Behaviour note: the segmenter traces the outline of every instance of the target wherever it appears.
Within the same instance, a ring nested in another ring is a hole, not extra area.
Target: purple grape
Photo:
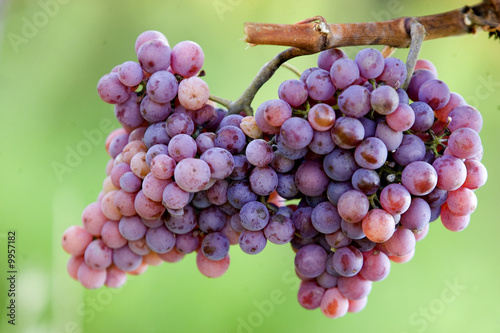
[[[334,252],[332,261],[333,267],[338,274],[345,277],[350,277],[356,275],[361,269],[363,265],[363,255],[359,250],[352,246],[347,246],[338,249]]]
[[[114,158],[119,154],[120,154],[128,142],[129,138],[129,134],[125,133],[116,136],[111,140],[108,151],[110,156]]]
[[[246,178],[247,178],[250,173],[252,167],[250,163],[248,161],[245,155],[233,155],[234,163],[234,168],[232,172],[228,177],[234,180],[242,180]]]
[[[140,84],[143,79],[144,74],[142,69],[139,63],[132,61],[127,61],[119,66],[118,73],[118,77],[121,83],[125,85],[125,86],[134,87]]]
[[[355,61],[358,67],[361,76],[367,79],[374,79],[382,74],[385,65],[384,58],[380,51],[372,48],[366,48],[359,51],[355,57]]]
[[[350,300],[359,300],[367,297],[371,290],[372,286],[372,282],[365,279],[358,274],[358,275],[347,277],[342,276],[338,278],[337,283],[338,289],[343,296]]]
[[[146,233],[148,229],[144,224],[139,216],[135,215],[129,217],[125,216],[120,219],[119,225],[119,229],[120,233],[125,239],[130,240],[137,240],[143,237]]]
[[[341,118],[337,119],[334,125],[331,130],[332,138],[335,144],[341,148],[348,149],[355,148],[362,141],[365,136],[364,126],[358,119],[346,116]]]
[[[204,161],[209,165],[211,173],[211,178],[218,179],[223,179],[229,176],[233,172],[234,166],[234,159],[232,154],[228,150],[221,148],[216,147],[206,150],[199,158]]]
[[[431,128],[434,122],[434,118],[435,116],[432,108],[427,104],[423,102],[413,102],[410,106],[413,110],[415,114],[415,119],[414,123],[411,128],[412,131],[417,132],[424,132]]]
[[[323,163],[323,167],[326,174],[332,179],[336,181],[346,181],[350,179],[354,173],[359,167],[355,161],[353,152],[349,150],[336,147],[332,152],[325,156]]]
[[[282,173],[278,174],[278,185],[276,189],[277,193],[282,197],[286,199],[293,199],[299,192],[299,190],[295,181],[295,174],[280,174]]]
[[[308,121],[304,119],[296,117],[293,117],[288,119],[282,124],[280,132],[280,141],[288,147],[294,149],[301,149],[306,147],[311,141],[313,137],[313,130]]]
[[[128,98],[124,103],[115,104],[114,111],[115,116],[122,126],[134,129],[138,127],[144,123],[144,119],[141,114],[139,105],[137,102],[137,95],[135,92],[131,92],[129,100]]]
[[[315,229],[324,234],[330,234],[340,229],[341,218],[338,213],[337,209],[334,205],[327,201],[326,202],[322,202],[315,206],[312,212],[311,217],[311,221]]]
[[[315,153],[321,155],[325,155],[331,152],[335,148],[335,144],[329,131],[314,131],[313,138],[311,142],[309,143],[308,148]]]
[[[414,71],[410,80],[407,90],[408,96],[411,100],[415,101],[419,101],[418,96],[418,92],[422,84],[429,80],[433,79],[437,79],[437,76],[432,71],[425,69],[419,69]]]
[[[216,134],[215,141],[215,146],[223,148],[227,150],[232,154],[236,154],[241,153],[244,149],[246,145],[246,138],[244,134],[239,127],[228,125],[230,126],[225,126],[219,129]]]
[[[286,173],[292,170],[295,164],[295,161],[287,158],[283,156],[281,152],[278,151],[274,151],[273,155],[273,159],[270,164],[271,167],[278,173]]]
[[[167,228],[172,232],[179,235],[188,233],[195,229],[198,225],[197,216],[192,206],[188,205],[183,208],[183,212],[182,216],[173,216],[166,212],[163,216],[163,220]]]
[[[198,148],[198,154],[202,154],[207,150],[214,147],[215,145],[215,133],[209,132],[204,132],[199,135],[198,135],[195,140]]]
[[[313,278],[317,277],[322,274],[325,270],[326,265],[327,253],[321,246],[314,244],[310,244],[302,247],[298,250],[295,256],[295,267],[298,272],[303,276],[307,278]]]
[[[143,70],[149,73],[154,73],[161,70],[167,70],[170,64],[171,56],[171,50],[169,46],[168,42],[162,39],[153,39],[145,42],[141,45],[137,51],[138,60]]]
[[[122,103],[128,100],[130,96],[130,92],[129,88],[122,84],[119,79],[117,73],[110,73],[103,76],[98,82],[97,87],[97,91],[100,98],[105,102],[111,104],[117,104]]]
[[[129,272],[134,270],[139,267],[142,262],[142,256],[139,255],[131,251],[130,247],[127,244],[122,247],[117,249],[113,249],[113,262],[115,266],[123,271]]]
[[[200,244],[200,239],[198,230],[193,232],[191,232],[184,234],[177,234],[176,237],[175,248],[180,252],[186,254],[194,252],[198,247]]]
[[[146,88],[148,95],[154,102],[161,103],[167,103],[173,100],[177,94],[178,88],[178,84],[177,80],[173,74],[165,70],[161,70],[153,73],[149,79],[147,83]]]
[[[262,203],[257,201],[250,201],[243,206],[240,211],[239,214],[242,226],[248,230],[255,231],[264,229],[267,224],[269,220],[269,211],[266,206]]]
[[[97,270],[102,270],[106,268],[111,265],[112,261],[112,256],[113,250],[107,246],[101,239],[95,239],[87,245],[84,254],[84,259],[86,264],[91,268]]]
[[[226,126],[234,126],[240,128],[240,124],[242,120],[244,117],[240,115],[236,114],[230,114],[232,115],[228,115],[222,119],[221,123],[220,121],[219,129]]]
[[[371,281],[380,281],[385,279],[389,275],[391,263],[388,257],[385,253],[376,250],[363,253],[363,266],[359,273],[364,279]]]
[[[276,212],[270,219],[263,231],[266,238],[272,243],[279,245],[289,243],[293,238],[295,231],[295,226],[291,218],[280,214]]]
[[[262,230],[256,231],[245,230],[240,233],[239,239],[239,245],[242,251],[248,254],[256,254],[261,252],[265,247],[267,243],[267,240]]]
[[[145,95],[142,100],[140,104],[140,112],[143,118],[149,122],[152,123],[158,122],[166,120],[172,111],[170,103],[158,103],[152,100],[149,95]]]
[[[276,172],[271,167],[267,166],[265,167],[256,167],[250,172],[249,180],[252,191],[258,195],[266,196],[270,194],[275,191],[278,185],[278,176]]]
[[[388,125],[386,121],[382,121],[377,124],[375,133],[375,137],[376,137],[383,141],[388,151],[393,151],[397,149],[401,145],[403,138],[403,132],[394,130]]]
[[[153,159],[154,158],[159,155],[168,154],[168,146],[163,144],[157,144],[149,148],[146,154],[146,163],[150,166]]]
[[[393,57],[388,57],[384,60],[385,62],[384,69],[381,75],[376,78],[377,82],[383,82],[388,85],[396,89],[400,87],[404,82],[406,78],[407,74],[407,70],[404,62],[397,58]]]
[[[274,156],[272,148],[265,140],[259,139],[255,139],[250,142],[247,146],[245,151],[245,155],[250,163],[255,166],[260,167],[264,167],[271,163]]]
[[[206,235],[203,240],[201,244],[201,248],[202,252],[208,259],[216,261],[221,260],[226,257],[229,251],[230,244],[228,239],[225,235],[220,232],[213,232]]]
[[[370,110],[370,100],[371,96],[370,92],[367,88],[357,85],[352,85],[346,89],[339,95],[338,100],[338,105],[341,111],[344,115],[349,117],[358,118],[363,116],[367,114]]]
[[[355,160],[358,165],[364,168],[371,169],[377,169],[381,167],[386,161],[387,157],[387,148],[383,141],[375,137],[369,137],[364,140],[356,147],[354,155]]]
[[[329,183],[329,179],[327,175],[323,169],[322,163],[318,160],[314,160],[312,161],[306,161],[299,166],[295,174],[295,180],[297,188],[304,194],[308,196],[318,196],[322,194],[326,189]]]
[[[408,229],[413,230],[421,230],[429,223],[431,215],[431,210],[429,204],[422,198],[417,197],[413,197],[411,201],[410,207],[402,214],[400,222],[402,226]]]
[[[357,240],[362,239],[366,237],[362,228],[362,224],[361,222],[353,223],[348,222],[342,219],[341,224],[341,229],[344,234],[353,240]]]
[[[174,162],[179,162],[187,158],[194,158],[197,152],[197,146],[195,140],[190,136],[186,134],[177,134],[171,138],[168,144],[168,155],[176,161]]]
[[[370,99],[371,106],[378,114],[385,115],[389,114],[395,111],[399,104],[400,104],[399,100],[399,96],[395,89],[390,86],[380,86],[372,91]]]
[[[353,187],[351,181],[331,181],[328,185],[326,194],[329,201],[336,206],[341,195],[347,191],[353,189]]]
[[[144,143],[148,149],[157,144],[162,144],[167,145],[169,142],[171,137],[167,134],[166,129],[166,122],[159,122],[149,125],[149,126],[144,134]]]
[[[352,60],[348,58],[340,58],[333,63],[330,69],[330,73],[331,79],[334,85],[338,89],[344,89],[351,85],[355,80],[359,79],[360,73],[359,69],[356,63]]]
[[[222,230],[225,224],[226,219],[226,215],[216,206],[211,206],[207,208],[202,210],[201,211],[198,217],[198,222],[200,230],[206,233],[214,232]]]
[[[446,106],[449,101],[450,97],[450,91],[447,85],[443,81],[435,79],[431,79],[424,82],[420,87],[418,91],[418,100],[422,102],[427,103],[433,110],[437,110],[442,108]]]
[[[342,58],[347,58],[347,54],[342,50],[337,48],[332,48],[323,51],[319,53],[317,60],[318,67],[324,70],[330,71],[330,69],[334,62]],[[313,71],[319,68],[311,68]],[[302,75],[301,78],[302,80]]]
[[[220,206],[227,202],[227,191],[229,184],[225,179],[218,179],[206,192],[208,200],[213,204],[216,205]]]
[[[380,177],[376,171],[362,168],[360,168],[353,173],[352,180],[352,184],[354,188],[368,195],[372,195],[372,194],[376,193],[380,186]]]
[[[298,235],[303,238],[312,238],[319,233],[315,228],[312,223],[311,219],[313,208],[311,207],[299,207],[293,214],[291,218],[295,226]]]
[[[202,48],[196,43],[192,41],[181,41],[172,48],[171,55],[171,67],[174,72],[184,77],[190,77],[196,75],[201,69],[203,65],[204,59],[204,54]]]
[[[171,137],[179,134],[183,134],[192,135],[195,129],[195,125],[192,119],[187,115],[183,113],[175,113],[170,115],[167,119],[166,124],[166,133]]]
[[[308,96],[308,92],[305,83],[299,80],[293,79],[295,80],[286,80],[281,83],[278,89],[278,94],[279,98],[287,103],[293,107],[297,107],[303,104],[307,100]]]
[[[175,245],[176,240],[175,235],[171,232],[164,226],[161,226],[157,228],[152,228],[148,229],[145,237],[148,247],[153,251],[157,253],[166,253],[170,251]]]
[[[250,185],[248,181],[237,181],[230,184],[228,190],[227,194],[228,202],[230,202],[233,207],[240,209],[248,202],[257,200],[257,195],[251,189]]]
[[[309,97],[317,101],[327,101],[333,97],[336,90],[336,88],[331,80],[330,74],[327,70],[318,69],[308,75],[306,82],[307,90],[308,88]]]
[[[420,138],[415,135],[411,134],[405,134],[400,145],[393,154],[394,161],[400,165],[405,166],[413,162],[422,160],[425,156],[426,152],[426,148],[424,142]]]

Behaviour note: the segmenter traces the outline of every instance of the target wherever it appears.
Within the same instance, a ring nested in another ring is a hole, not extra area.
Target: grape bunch
[[[196,266],[203,275],[213,278],[223,275],[228,270],[230,245],[237,245],[247,254],[261,253],[268,243],[289,244],[295,253],[295,271],[301,282],[298,292],[298,303],[306,309],[319,309],[331,319],[364,309],[373,283],[387,278],[392,263],[408,262],[414,255],[416,242],[424,238],[429,230],[429,224],[440,217],[444,226],[453,232],[466,228],[477,205],[475,190],[486,184],[487,172],[481,161],[483,153],[479,132],[482,126],[482,115],[437,77],[436,67],[428,60],[418,60],[407,89],[402,88],[408,73],[405,63],[394,57],[385,57],[375,48],[362,49],[352,61],[341,49],[330,49],[319,54],[316,67],[307,68],[299,78],[283,81],[278,89],[278,98],[260,103],[253,116],[233,114],[209,101],[209,87],[203,79],[204,52],[196,42],[182,41],[171,48],[165,36],[157,31],[146,31],[137,38],[135,45],[138,61],[126,61],[101,78],[96,87],[101,100],[114,105],[115,116],[122,126],[107,137],[106,149],[111,158],[106,168],[106,177],[96,202],[89,204],[82,213],[82,226],[70,226],[62,236],[62,248],[71,255],[67,267],[70,276],[87,288],[121,287],[129,274],[141,274],[151,265],[179,261],[187,254],[196,252]]]

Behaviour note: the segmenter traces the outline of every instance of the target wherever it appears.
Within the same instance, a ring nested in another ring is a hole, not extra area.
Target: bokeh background
[[[242,42],[244,21],[291,23],[320,14],[330,22],[358,22],[437,13],[466,5],[463,0],[378,1],[368,0],[335,1],[223,0],[118,1],[76,0],[0,1],[0,207],[0,332],[210,332],[407,332],[500,332],[500,263],[498,251],[500,183],[498,133],[500,117],[500,46],[498,41],[488,40],[487,33],[425,42],[420,57],[434,61],[441,79],[483,113],[485,122],[481,134],[485,152],[483,160],[489,171],[489,182],[477,192],[479,204],[468,229],[458,233],[447,231],[439,221],[432,223],[428,237],[418,243],[415,257],[407,264],[393,264],[389,278],[374,284],[367,306],[362,312],[334,320],[327,319],[318,311],[303,310],[296,301],[297,283],[293,269],[293,254],[289,246],[268,245],[260,255],[248,256],[235,247],[231,249],[231,267],[223,277],[214,280],[203,277],[196,269],[194,255],[188,255],[181,262],[149,268],[143,275],[131,277],[120,290],[85,290],[65,273],[68,256],[60,247],[60,237],[68,226],[81,223],[80,216],[85,206],[95,200],[101,188],[108,157],[104,148],[104,137],[119,124],[113,117],[112,107],[99,100],[95,89],[98,79],[119,63],[135,59],[134,42],[140,32],[151,29],[162,31],[173,45],[182,40],[194,40],[204,48],[206,77],[212,93],[230,99],[236,99],[264,63],[283,48],[271,46],[248,47]],[[6,236],[9,230],[16,231],[17,307],[16,327],[7,324]],[[276,98],[279,82],[295,76],[289,71],[281,68],[257,95],[254,106],[267,99]],[[290,61],[300,69],[315,66],[315,55]],[[394,55],[405,60],[406,50],[398,50]],[[352,58],[360,48],[345,48]],[[98,133],[92,141],[86,136],[90,132]]]

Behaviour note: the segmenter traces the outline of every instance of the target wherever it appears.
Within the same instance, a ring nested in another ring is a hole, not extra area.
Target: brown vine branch
[[[244,29],[246,42],[252,44],[280,45],[299,48],[315,53],[330,48],[348,46],[373,45],[386,45],[391,47],[402,48],[409,47],[411,40],[411,23],[416,20],[423,25],[427,33],[425,37],[426,40],[475,33],[478,28],[492,32],[500,30],[500,0],[486,0],[472,7],[466,6],[462,8],[443,13],[417,17],[404,17],[382,22],[351,23],[345,24],[327,24],[322,17],[317,17],[312,20],[306,20],[297,24],[271,24],[246,22]]]
[[[279,67],[288,60],[298,56],[316,53],[331,48],[347,46],[378,45],[386,45],[385,53],[389,55],[396,48],[406,48],[411,45],[407,63],[409,78],[413,70],[423,41],[433,39],[462,35],[475,32],[479,29],[489,31],[492,36],[500,37],[500,0],[485,0],[479,4],[471,7],[467,6],[444,13],[417,17],[404,17],[382,22],[350,23],[346,24],[328,24],[323,17],[319,16],[293,24],[244,23],[245,42],[255,45],[261,44],[289,46],[290,48],[282,52],[262,67],[250,85],[236,101],[229,103],[228,114],[245,113],[249,115],[253,114],[251,103],[257,92],[264,83],[268,81]]]

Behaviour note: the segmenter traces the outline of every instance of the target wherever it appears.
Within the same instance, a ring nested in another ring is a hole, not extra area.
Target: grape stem
[[[409,52],[406,63],[407,71],[407,75],[404,83],[401,88],[406,90],[408,86],[414,70],[426,33],[425,27],[418,21],[414,21],[411,25],[411,42]]]
[[[486,0],[472,7],[467,6],[447,12],[431,15],[416,17],[404,17],[382,22],[372,22],[337,24],[328,24],[324,18],[319,16],[304,20],[295,24],[277,24],[246,22],[244,28],[245,40],[250,46],[261,45],[279,45],[292,47],[280,53],[262,67],[251,83],[239,98],[233,102],[220,99],[228,109],[228,114],[238,114],[253,115],[251,104],[257,92],[274,74],[279,67],[287,61],[295,57],[317,53],[327,49],[346,46],[379,45],[385,45],[384,56],[388,56],[397,48],[410,48],[407,64],[408,71],[407,80],[411,77],[419,51],[424,40],[434,39],[474,33],[479,29],[488,31],[491,36],[500,37],[500,0]],[[409,82],[404,82],[405,88]]]
[[[259,71],[251,83],[239,98],[235,101],[230,103],[228,110],[228,114],[238,114],[243,112],[247,115],[253,115],[253,110],[251,106],[251,103],[257,92],[265,82],[267,82],[281,65],[292,58],[300,56],[315,53],[309,51],[296,48],[290,48],[281,52],[263,66]]]

